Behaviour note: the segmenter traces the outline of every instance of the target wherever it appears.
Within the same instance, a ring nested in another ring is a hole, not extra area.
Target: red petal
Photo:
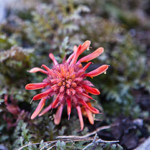
[[[99,48],[92,53],[80,59],[79,62],[87,62],[93,59],[94,59],[103,53],[104,49],[101,47]]]
[[[80,92],[78,89],[76,89],[80,94],[88,98],[93,100],[93,98],[92,97],[85,93]]]
[[[60,94],[58,94],[58,95],[54,101],[51,103],[53,104],[51,104],[42,111],[42,112],[38,115],[41,116],[49,111],[50,109],[55,108],[55,107],[58,103],[59,102],[59,98]]]
[[[75,64],[79,56],[80,55],[87,49],[88,49],[91,43],[91,42],[87,40],[88,41],[86,41],[81,45],[79,45],[77,49],[74,53],[74,56],[70,64]]]
[[[82,85],[86,90],[88,92],[95,95],[99,95],[100,93],[100,91],[98,89],[90,87],[86,85]]]
[[[43,110],[39,115],[40,116],[44,115],[46,113],[52,108],[51,104]]]
[[[98,68],[84,75],[90,77],[94,77],[99,75],[105,72],[106,72],[107,68],[108,70],[109,65],[103,65]]]
[[[72,95],[75,95],[76,91],[72,88],[70,88],[70,91]]]
[[[89,121],[92,125],[94,124],[94,120],[91,112],[89,109],[86,109],[87,116]]]
[[[67,60],[67,63],[71,63],[70,62],[74,56],[74,52],[73,54],[71,54]]]
[[[84,126],[84,124],[81,110],[80,106],[78,106],[76,107],[79,119],[80,123],[81,130],[83,130]]]
[[[50,75],[53,75],[53,73],[51,69],[45,65],[43,63],[42,67],[46,69]]]
[[[48,72],[40,68],[36,67],[33,68],[27,72],[33,73],[40,72],[41,72],[45,74],[49,73]]]
[[[50,52],[49,56],[52,60],[55,65],[59,64],[58,63],[55,58],[53,54],[51,53]]]
[[[62,65],[60,65],[61,75],[63,77],[67,76],[66,75],[66,70],[64,66]]]
[[[68,99],[66,100],[67,104],[67,109],[68,117],[68,121],[70,119],[71,109],[71,99]]]
[[[84,66],[83,69],[85,71],[86,71],[88,67],[93,63],[91,62],[90,62]]]
[[[84,81],[82,77],[78,77],[74,79],[75,82],[79,82]]]
[[[70,55],[68,59],[67,58],[67,63],[71,63],[70,62],[74,56],[74,54],[77,50],[78,47],[75,45],[73,49],[74,51],[74,53]]]
[[[32,113],[31,119],[34,119],[40,112],[44,106],[46,101],[46,99],[45,98],[41,99],[41,100],[38,105],[36,109],[33,114]]]
[[[94,86],[91,82],[87,80],[83,80],[82,83],[83,84],[85,84],[89,86]]]
[[[53,84],[59,83],[60,79],[55,78],[57,79],[52,79],[49,81]]]
[[[80,99],[81,104],[91,111],[91,112],[95,114],[99,114],[99,110],[91,106],[91,102],[90,104],[89,102],[90,106],[84,101],[85,100]]]
[[[56,98],[52,103],[51,106],[52,104],[52,108],[56,108],[55,107],[58,103],[59,102],[59,98],[60,94],[58,94]]]
[[[76,90],[80,93],[82,93],[84,89],[80,86],[77,86]]]
[[[92,42],[88,40],[84,42],[81,47],[79,54],[80,55],[87,49],[89,49],[89,47],[91,43]]]
[[[64,92],[65,88],[65,86],[61,86],[59,91],[60,93]]]
[[[55,83],[52,87],[51,85],[51,89],[54,91],[55,91],[60,87],[56,84]]]
[[[64,98],[64,93],[60,93],[59,98],[59,99],[61,102]]]
[[[67,89],[66,92],[69,97],[71,94],[71,93],[70,89]]]
[[[61,104],[58,108],[54,119],[54,123],[57,125],[60,123],[63,109],[63,104]]]
[[[51,93],[52,89],[49,89],[44,92],[39,94],[38,94],[33,97],[33,100],[38,100],[47,96]]]
[[[71,64],[75,64],[79,56],[79,52],[82,46],[80,45],[79,45],[77,50],[74,52],[74,56],[70,64],[73,65]]]
[[[74,53],[76,51],[77,51],[78,46],[77,48],[76,44],[73,48]]]
[[[49,84],[45,83],[29,83],[31,84],[27,84],[25,87],[26,90],[32,90],[41,89],[47,86]]]

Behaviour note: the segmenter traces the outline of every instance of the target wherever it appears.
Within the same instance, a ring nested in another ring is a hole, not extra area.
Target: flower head
[[[70,55],[68,59],[63,62],[62,64],[58,64],[53,54],[51,52],[49,55],[50,59],[52,59],[54,65],[53,65],[52,69],[51,69],[45,65],[42,65],[43,69],[36,67],[30,70],[29,72],[32,73],[40,72],[45,74],[48,76],[40,83],[33,83],[27,84],[25,88],[29,90],[43,89],[43,92],[34,96],[33,99],[34,101],[39,100],[41,100],[40,101],[36,109],[32,115],[31,118],[32,119],[39,115],[40,116],[44,114],[50,110],[54,108],[58,108],[56,114],[54,118],[54,122],[55,124],[59,124],[61,120],[61,117],[64,105],[67,105],[68,120],[70,117],[72,107],[75,107],[77,111],[80,122],[81,130],[84,128],[84,124],[82,114],[82,109],[83,109],[91,124],[94,124],[94,120],[92,114],[98,114],[100,110],[98,110],[91,105],[90,100],[94,99],[88,94],[100,95],[100,91],[98,89],[94,88],[94,86],[90,81],[86,80],[86,77],[94,77],[106,72],[109,66],[107,65],[103,65],[96,69],[90,72],[86,73],[87,68],[92,64],[89,61],[99,56],[104,51],[102,47],[99,48],[92,53],[86,56],[85,56],[78,60],[78,58],[85,50],[90,48],[89,47],[91,42],[89,41],[85,41],[82,45],[76,46],[74,46],[74,52]],[[53,101],[43,110],[42,110],[45,104],[46,100],[50,99],[50,97],[53,97]],[[88,62],[85,66],[81,66],[83,62]]]

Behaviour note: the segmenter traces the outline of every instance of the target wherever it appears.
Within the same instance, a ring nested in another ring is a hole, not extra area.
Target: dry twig
[[[97,133],[102,130],[105,130],[111,128],[112,126],[116,126],[116,124],[114,125],[112,125],[100,127],[98,128],[94,131],[87,134],[83,136],[57,136],[56,139],[58,140],[48,141],[43,143],[47,144],[43,146],[40,150],[42,150],[48,146],[49,145],[50,145],[52,146],[47,149],[50,149],[56,146],[57,141],[60,140],[64,141],[66,143],[73,142],[84,141],[88,141],[86,142],[93,141],[87,145],[83,150],[86,150],[87,148],[96,144],[103,143],[108,143],[112,144],[120,142],[118,141],[109,141],[103,140],[97,137]],[[23,150],[23,148],[34,145],[38,145],[41,143],[29,143],[25,145],[18,149],[19,150]],[[94,137],[90,137],[94,135],[95,135]]]

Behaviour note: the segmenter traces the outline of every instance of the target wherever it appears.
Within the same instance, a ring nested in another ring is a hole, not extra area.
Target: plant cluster
[[[53,0],[50,2],[47,0],[32,0],[28,1],[22,0],[7,6],[7,17],[4,23],[0,25],[0,113],[1,117],[0,124],[0,148],[3,147],[10,149],[17,149],[27,144],[30,145],[24,148],[33,150],[38,148],[45,149],[55,148],[60,149],[81,149],[85,148],[106,149],[119,149],[123,148],[130,149],[137,147],[139,143],[127,144],[131,141],[135,141],[138,138],[146,139],[149,133],[149,113],[150,77],[150,44],[149,46],[150,38],[150,23],[149,25],[150,13],[149,0],[140,1],[132,0],[123,1],[107,0],[87,0],[83,1],[75,0]],[[73,51],[73,46],[81,44],[88,39],[93,43],[89,48],[89,50],[84,52],[81,57],[85,57],[91,53],[99,46],[104,47],[104,54],[94,60],[94,64],[90,65],[87,71],[89,72],[95,69],[102,64],[106,64],[110,65],[106,75],[102,75],[93,79],[88,79],[101,91],[101,95],[92,96],[98,103],[92,102],[92,105],[96,106],[104,113],[94,116],[95,122],[94,126],[89,124],[87,117],[83,117],[85,125],[85,129],[81,132],[78,132],[80,124],[78,120],[76,110],[72,110],[70,121],[67,121],[67,108],[64,108],[60,125],[52,124],[56,113],[50,112],[44,116],[31,120],[30,117],[37,106],[37,103],[32,103],[31,97],[39,93],[39,91],[29,91],[25,90],[25,85],[30,82],[37,83],[41,82],[43,78],[40,73],[36,74],[29,74],[31,68],[36,66],[40,68],[42,63],[51,68],[53,63],[47,57],[50,52],[56,56],[56,60],[59,64],[65,58],[67,59]],[[90,132],[94,131],[98,128],[110,124],[118,124],[121,131],[115,130],[111,127],[108,129],[97,132],[96,138],[92,137],[92,141],[88,136],[87,141],[72,139],[72,142],[69,142],[65,139],[55,137],[65,135],[70,139],[67,135],[82,136]],[[107,141],[120,140],[120,144],[97,141],[102,139]],[[116,137],[115,132],[123,134]],[[136,129],[131,128],[136,125]],[[137,122],[140,118],[141,123]],[[123,120],[127,120],[125,124]],[[132,139],[130,141],[125,139]]]

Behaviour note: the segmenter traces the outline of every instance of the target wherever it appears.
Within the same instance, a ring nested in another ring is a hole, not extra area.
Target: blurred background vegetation
[[[0,122],[0,149],[6,150],[10,148],[14,150],[30,142],[41,144],[26,148],[32,150],[37,149],[47,141],[54,140],[57,135],[83,135],[94,130],[99,127],[106,125],[117,124],[117,128],[112,129],[97,133],[99,137],[105,140],[112,140],[116,139],[120,141],[118,145],[101,144],[95,147],[95,149],[132,149],[136,147],[146,140],[150,132],[150,64],[150,0],[128,0],[124,1],[108,0],[86,0],[82,1],[78,0],[14,0],[7,4],[4,10],[5,14],[0,21],[0,113],[1,117]],[[83,132],[78,132],[79,128],[79,122],[75,112],[72,113],[70,122],[67,119],[67,114],[64,109],[61,125],[57,126],[53,125],[53,113],[51,112],[43,116],[31,121],[30,117],[37,105],[36,101],[30,105],[31,100],[36,91],[26,91],[24,88],[27,83],[34,82],[41,82],[44,76],[40,74],[29,74],[27,71],[33,67],[40,67],[42,63],[51,67],[52,63],[47,56],[50,52],[54,53],[59,63],[65,55],[69,55],[72,51],[74,45],[83,43],[86,40],[91,40],[92,44],[90,50],[83,54],[90,53],[100,46],[105,48],[105,53],[95,60],[93,65],[88,69],[91,70],[102,64],[109,64],[110,67],[106,75],[102,75],[93,79],[90,79],[101,92],[101,95],[95,97],[98,104],[103,108],[103,114],[95,116],[95,122],[94,126],[90,125],[85,117],[85,128]],[[57,141],[56,145],[57,149],[81,149],[86,146],[86,142],[75,142],[66,143],[62,141]]]

